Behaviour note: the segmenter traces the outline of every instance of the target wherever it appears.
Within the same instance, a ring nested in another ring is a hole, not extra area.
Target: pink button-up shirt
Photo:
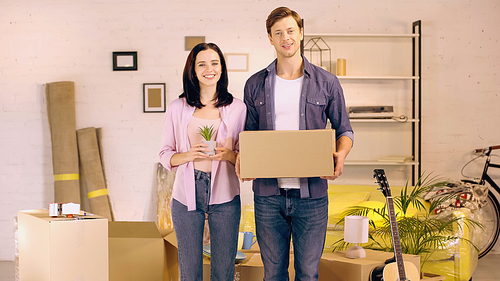
[[[171,157],[176,153],[181,153],[188,152],[191,147],[188,136],[187,130],[188,124],[195,110],[195,107],[190,106],[183,97],[172,102],[168,105],[164,120],[163,130],[161,143],[160,162],[167,170],[176,171],[176,175],[173,186],[173,198],[177,200],[188,207],[188,212],[196,209],[194,166],[192,160],[179,166],[172,166],[170,162]],[[238,153],[239,149],[239,133],[244,130],[246,115],[246,106],[241,100],[234,98],[231,104],[223,107],[219,107],[221,118],[220,126],[216,137],[217,147],[227,147]],[[211,193],[210,204],[220,204],[231,201],[234,197],[240,193],[240,183],[236,174],[234,165],[228,161],[216,161],[212,161],[211,184]]]

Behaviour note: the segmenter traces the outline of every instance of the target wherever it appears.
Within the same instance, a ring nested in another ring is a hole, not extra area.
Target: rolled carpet
[[[96,128],[91,127],[89,128],[81,129],[77,130],[78,148],[80,155],[80,162],[83,173],[85,176],[84,180],[87,191],[87,195],[92,213],[108,218],[111,222],[113,219],[109,199],[108,191],[106,187],[98,140]]]
[[[45,88],[46,93],[48,117],[51,135],[54,182],[54,202],[64,203],[67,202],[80,203],[79,176],[79,165],[77,143],[76,130],[74,82],[61,82],[47,83]]]

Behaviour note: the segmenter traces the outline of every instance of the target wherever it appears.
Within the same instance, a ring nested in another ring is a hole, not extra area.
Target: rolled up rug
[[[76,131],[75,103],[74,82],[66,81],[62,82],[47,83],[45,88],[46,92],[48,118],[51,134],[52,151],[54,182],[54,202],[67,202],[80,203],[79,176],[79,165],[77,144]]]
[[[111,222],[113,219],[108,192],[106,186],[101,158],[101,153],[99,147],[98,137],[96,128],[91,127],[89,128],[81,129],[77,130],[78,144],[78,148],[80,155],[80,162],[84,177],[83,181],[85,182],[90,208],[92,213],[108,218]]]

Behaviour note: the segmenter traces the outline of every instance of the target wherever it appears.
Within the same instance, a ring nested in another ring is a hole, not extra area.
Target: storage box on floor
[[[240,250],[246,255],[246,259],[241,262],[235,264],[235,272],[234,281],[262,281],[264,277],[264,271],[263,264],[261,258],[260,252],[257,250]],[[205,257],[203,261],[203,281],[210,281],[210,258]],[[290,280],[294,280],[295,274],[293,263],[294,263],[293,254],[290,257],[289,274]]]
[[[97,216],[87,216],[78,218],[54,217],[48,217],[48,210],[29,210],[18,212],[19,277],[23,281],[32,281],[87,280],[98,281],[109,279],[108,266],[108,219]]]
[[[319,280],[338,281],[366,281],[370,279],[370,275],[372,270],[379,265],[383,265],[386,260],[393,257],[394,253],[379,251],[365,249],[366,253],[366,258],[352,259],[346,258],[344,252],[323,253],[320,263],[320,268]],[[414,264],[420,273],[420,256],[403,254],[403,260]]]
[[[110,281],[134,281],[139,280],[158,281],[165,280],[163,281],[179,280],[179,275],[176,244],[175,233],[171,230],[159,230],[154,222],[116,222],[109,222],[109,261]]]
[[[108,223],[109,231],[109,263],[110,281],[139,280],[162,280],[163,268],[163,253],[164,241],[154,222],[120,222],[116,221]]]
[[[242,178],[272,178],[332,176],[334,173],[333,152],[335,151],[334,130],[330,129],[324,129],[322,130],[302,130],[280,131],[245,131],[240,133],[240,174]]]

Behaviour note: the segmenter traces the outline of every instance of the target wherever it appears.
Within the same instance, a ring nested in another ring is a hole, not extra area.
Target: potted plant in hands
[[[201,127],[199,127],[199,131],[200,135],[205,139],[201,142],[208,145],[209,152],[203,152],[209,155],[215,155],[215,153],[216,141],[211,141],[214,131],[213,125],[209,126],[205,125]]]

